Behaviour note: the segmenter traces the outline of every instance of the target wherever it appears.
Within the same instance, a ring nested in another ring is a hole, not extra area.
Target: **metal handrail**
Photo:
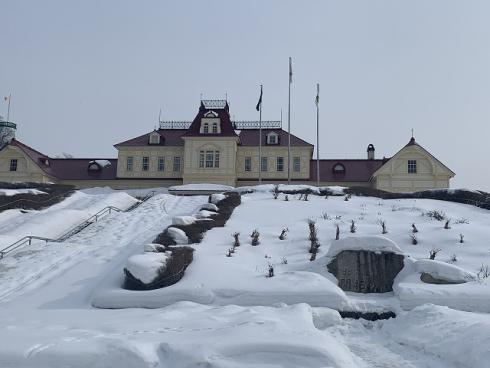
[[[63,234],[56,239],[52,239],[38,236],[26,236],[20,239],[4,248],[0,250],[0,259],[4,258],[7,254],[17,249],[22,246],[26,245],[31,245],[33,240],[41,240],[47,242],[61,242],[66,240],[79,232],[91,224],[98,221],[101,217],[109,214],[113,211],[118,212],[129,212],[133,210],[153,196],[156,193],[153,191],[140,200],[134,205],[125,210],[112,206],[105,207],[81,223],[71,228]]]

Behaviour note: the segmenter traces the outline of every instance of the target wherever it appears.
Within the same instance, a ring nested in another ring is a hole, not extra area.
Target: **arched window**
[[[333,173],[336,174],[344,174],[345,172],[345,166],[343,164],[339,163],[338,163],[333,166]]]
[[[204,123],[203,128],[203,132],[204,134],[208,134],[209,132],[209,125],[208,123]]]

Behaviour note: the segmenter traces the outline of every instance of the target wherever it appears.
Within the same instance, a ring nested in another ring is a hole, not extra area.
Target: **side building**
[[[0,121],[0,181],[13,182],[28,181],[66,183],[79,187],[108,186],[118,189],[123,188],[166,187],[183,184],[210,183],[240,186],[257,184],[260,176],[262,183],[287,183],[289,171],[292,183],[316,185],[317,161],[313,159],[313,145],[283,130],[279,121],[263,121],[261,131],[257,121],[231,121],[228,102],[223,100],[202,100],[193,122],[161,122],[159,128],[138,137],[116,144],[118,159],[96,158],[75,159],[71,158],[51,158],[15,139],[16,125],[10,122]],[[448,188],[450,180],[455,174],[412,138],[407,145],[390,158],[376,159],[374,146],[369,143],[365,159],[320,159],[320,185],[362,186],[397,192],[409,192],[428,189]],[[288,144],[291,152],[288,164]]]

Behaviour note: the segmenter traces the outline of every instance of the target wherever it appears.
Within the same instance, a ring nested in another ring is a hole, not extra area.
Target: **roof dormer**
[[[153,131],[149,136],[149,144],[152,145],[159,145],[161,142],[161,136],[157,131]]]
[[[279,143],[279,136],[278,134],[274,132],[271,132],[266,135],[266,143],[269,145],[278,145]]]
[[[200,130],[200,134],[220,134],[221,132],[221,121],[218,114],[214,111],[210,110],[204,114],[201,120]]]

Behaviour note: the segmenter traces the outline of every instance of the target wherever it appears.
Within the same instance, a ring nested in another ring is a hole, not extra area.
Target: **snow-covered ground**
[[[490,212],[466,205],[431,200],[384,200],[362,197],[343,198],[310,196],[308,201],[299,201],[297,196],[289,195],[289,201],[274,200],[268,191],[245,194],[225,227],[208,230],[202,243],[195,245],[194,260],[181,281],[171,287],[149,291],[122,291],[123,269],[132,255],[143,254],[145,247],[176,217],[195,216],[208,196],[178,197],[162,193],[156,195],[131,212],[113,213],[63,243],[34,244],[0,261],[0,367],[199,367],[425,367],[440,368],[465,367],[484,368],[490,360],[490,316],[484,313],[490,304],[490,290],[487,280],[476,280],[456,285],[433,285],[420,282],[420,272],[431,271],[447,277],[466,277],[475,275],[482,264],[490,264],[490,245],[488,241]],[[393,293],[370,295],[346,293],[337,287],[335,278],[325,270],[330,244],[334,242],[336,224],[340,226],[342,239],[348,238],[351,219],[356,221],[357,235],[373,237],[381,234],[380,219],[386,221],[388,232],[377,246],[389,247],[407,255],[404,269],[396,279]],[[110,202],[130,206],[130,194],[106,189],[77,191],[72,197],[48,209],[21,214],[9,211],[0,213],[0,236],[21,227],[15,235],[42,228],[45,234],[55,234],[59,229],[58,221],[74,210],[89,214]],[[349,310],[393,310],[399,316],[395,319],[373,322],[341,319],[337,311],[329,308]],[[316,261],[309,262],[308,219],[315,220],[319,230],[320,249]],[[443,210],[452,220],[450,229],[444,229],[444,223],[424,215],[431,210]],[[240,232],[241,245],[231,257],[225,257],[232,244],[234,232]],[[260,233],[260,245],[251,247],[249,234],[256,228]],[[417,224],[419,244],[413,246],[410,237],[412,223]],[[441,263],[426,261],[432,248],[441,248],[436,259]],[[287,240],[277,238],[284,227],[289,229]],[[269,264],[274,266],[275,277],[266,277]],[[459,233],[464,234],[464,243],[459,243]],[[443,266],[452,259],[454,267]]]

